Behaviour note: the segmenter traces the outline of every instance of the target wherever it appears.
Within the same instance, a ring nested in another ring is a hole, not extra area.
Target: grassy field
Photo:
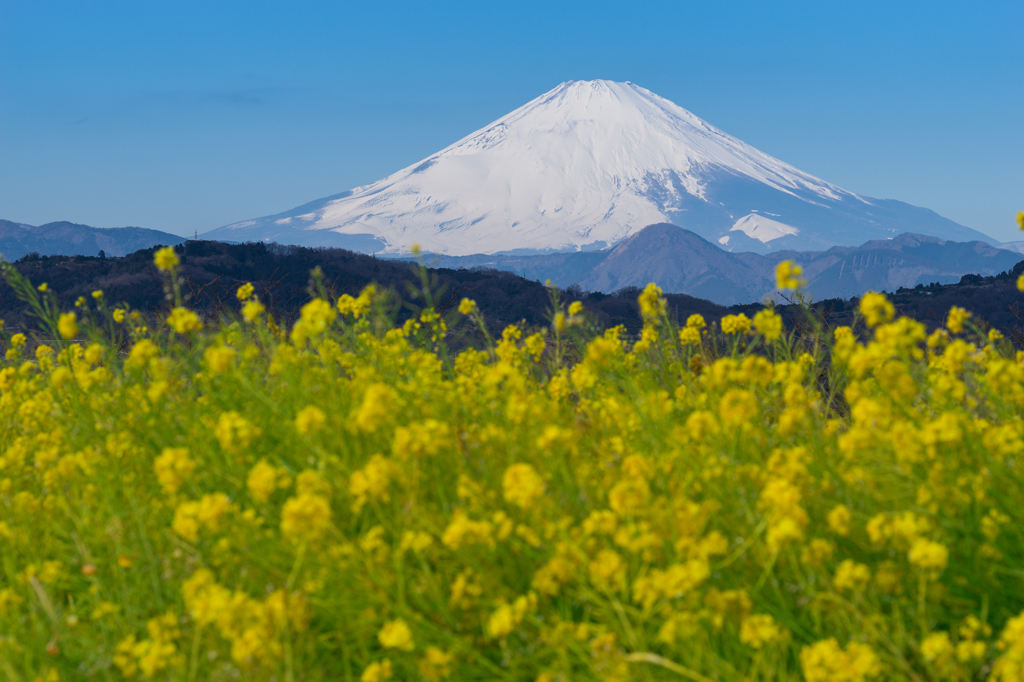
[[[538,680],[1024,680],[1024,357],[995,331],[984,337],[958,309],[930,336],[913,319],[897,318],[884,295],[865,295],[854,327],[788,334],[772,310],[674,326],[653,284],[640,297],[645,323],[641,337],[628,340],[619,328],[598,332],[577,305],[553,300],[551,326],[538,331],[509,327],[492,340],[472,300],[442,320],[425,290],[414,319],[394,329],[389,294],[369,287],[359,297],[313,298],[292,330],[280,329],[243,285],[241,316],[207,327],[179,302],[174,251],[157,252],[173,310],[157,321],[108,305],[101,292],[81,300],[73,313],[56,311],[52,294],[5,273],[51,329],[49,342],[8,335],[0,389],[0,675],[13,680]],[[449,339],[466,328],[483,340],[477,349],[450,350]],[[800,276],[783,263],[778,286],[792,290]]]

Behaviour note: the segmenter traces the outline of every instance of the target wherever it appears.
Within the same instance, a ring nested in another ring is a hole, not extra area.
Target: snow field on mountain
[[[925,211],[894,202],[879,202],[848,192],[770,156],[712,126],[685,109],[635,84],[597,80],[566,82],[437,153],[379,181],[273,216],[236,223],[209,233],[207,237],[232,240],[264,240],[311,245],[337,245],[392,254],[407,254],[414,244],[429,252],[451,255],[560,251],[608,248],[650,224],[672,222],[732,249],[760,251],[782,248],[821,249],[909,231],[960,239],[984,236]]]
[[[612,245],[641,227],[667,218],[649,199],[650,194],[670,186],[668,171],[673,172],[685,191],[699,199],[704,191],[700,170],[709,166],[724,167],[784,191],[801,187],[833,200],[844,192],[766,155],[716,129],[684,109],[634,84],[597,81],[566,83],[424,161],[371,185],[353,190],[353,194],[328,206],[314,225],[357,234],[369,231],[388,240],[390,250],[407,250],[412,240],[428,250],[459,255],[517,249],[566,249],[601,242]],[[453,246],[451,232],[456,230],[461,243]],[[451,199],[452,188],[458,188],[458,197]]]

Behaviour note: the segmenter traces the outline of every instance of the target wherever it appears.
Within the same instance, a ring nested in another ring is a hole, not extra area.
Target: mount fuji
[[[879,200],[855,194],[797,169],[729,135],[677,105],[631,82],[568,81],[441,151],[382,180],[271,216],[235,223],[204,234],[205,238],[236,241],[266,241],[309,246],[339,246],[359,251],[398,255],[408,253],[414,244],[429,252],[448,255],[511,253],[525,254],[607,249],[653,223],[671,223],[685,228],[729,251],[824,250],[912,232],[954,241],[994,240],[926,209],[892,200]]]

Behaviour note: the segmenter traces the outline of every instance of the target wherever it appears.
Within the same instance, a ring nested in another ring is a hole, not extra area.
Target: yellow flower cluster
[[[1024,551],[1018,500],[1024,499],[1024,359],[1000,334],[983,336],[955,309],[937,333],[897,314],[883,294],[866,295],[857,324],[817,336],[788,334],[776,309],[711,321],[697,315],[676,326],[657,287],[643,290],[644,330],[632,339],[619,327],[595,335],[573,322],[545,329],[508,328],[494,341],[467,348],[462,331],[483,319],[474,303],[447,317],[427,307],[393,329],[384,292],[373,289],[341,301],[315,298],[286,330],[262,310],[246,284],[239,292],[240,317],[201,325],[194,311],[176,308],[165,326],[125,314],[123,328],[80,312],[75,335],[30,345],[23,334],[9,337],[0,380],[0,669],[12,679],[79,679],[89,672],[114,679],[507,680],[749,679],[806,680],[1020,679],[1024,671],[1024,601],[1017,578]],[[575,301],[562,315],[583,315]]]
[[[163,271],[171,271],[179,265],[180,261],[173,247],[168,246],[156,251],[154,258],[154,262],[157,268]]]
[[[291,339],[295,346],[304,347],[308,339],[322,336],[330,327],[337,317],[337,311],[327,301],[317,298],[304,305],[300,312],[300,318],[291,331]]]
[[[744,334],[750,331],[752,322],[745,314],[741,313],[736,315],[728,315],[722,318],[720,323],[722,331],[726,334],[732,335],[739,334]]]
[[[686,324],[679,332],[679,339],[681,344],[686,345],[699,345],[701,341],[701,331],[706,327],[706,323],[703,317],[699,314],[693,314],[688,317]]]
[[[961,307],[952,306],[948,313],[946,326],[949,331],[953,333],[958,334],[962,332],[964,323],[972,314]]]
[[[776,267],[776,285],[778,290],[796,290],[807,283],[800,277],[803,273],[802,267],[788,260],[783,260]]]
[[[353,297],[347,294],[343,294],[337,301],[337,309],[343,315],[350,315],[357,319],[361,317],[369,310],[376,292],[376,288],[372,285],[365,287],[358,297]]]
[[[655,283],[649,283],[640,295],[638,301],[640,305],[641,313],[645,320],[659,317],[665,313],[666,309],[666,302],[662,295],[662,290]]]
[[[240,286],[239,287],[236,292],[236,296],[239,301],[245,301],[249,299],[253,296],[255,289],[251,283],[247,283]]]
[[[806,682],[831,682],[838,680],[857,682],[877,677],[883,670],[878,657],[871,647],[858,642],[850,642],[844,649],[835,638],[827,638],[801,650],[800,660]]]
[[[68,312],[60,315],[58,319],[58,331],[62,338],[67,339],[72,339],[77,336],[79,329],[77,323],[75,312]]]
[[[783,330],[783,320],[778,314],[771,310],[762,310],[755,314],[753,321],[753,325],[766,341],[771,342],[781,337]]]
[[[172,310],[167,320],[167,324],[179,334],[185,334],[200,330],[203,326],[197,314],[190,310],[179,307]]]
[[[861,300],[859,306],[859,311],[864,318],[868,326],[873,328],[881,324],[890,322],[893,318],[895,310],[892,304],[884,295],[873,292],[869,292],[864,295]]]

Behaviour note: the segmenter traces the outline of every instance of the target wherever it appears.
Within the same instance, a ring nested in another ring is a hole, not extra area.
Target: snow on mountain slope
[[[1006,242],[996,245],[1001,249],[1008,250],[1024,254],[1024,241],[1015,241],[1013,242]]]
[[[729,231],[739,231],[754,239],[766,243],[784,236],[799,234],[799,229],[757,214],[751,213],[738,220]]]
[[[377,182],[273,216],[236,223],[205,234],[207,238],[231,240],[272,240],[284,243],[345,246],[359,250],[406,253],[414,243],[431,252],[455,255],[517,251],[534,252],[607,248],[652,223],[669,222],[685,227],[732,250],[819,248],[889,237],[909,229],[946,238],[988,238],[927,211],[895,202],[882,202],[855,195],[773,158],[714,127],[683,108],[635,84],[597,80],[567,82],[430,157]]]

